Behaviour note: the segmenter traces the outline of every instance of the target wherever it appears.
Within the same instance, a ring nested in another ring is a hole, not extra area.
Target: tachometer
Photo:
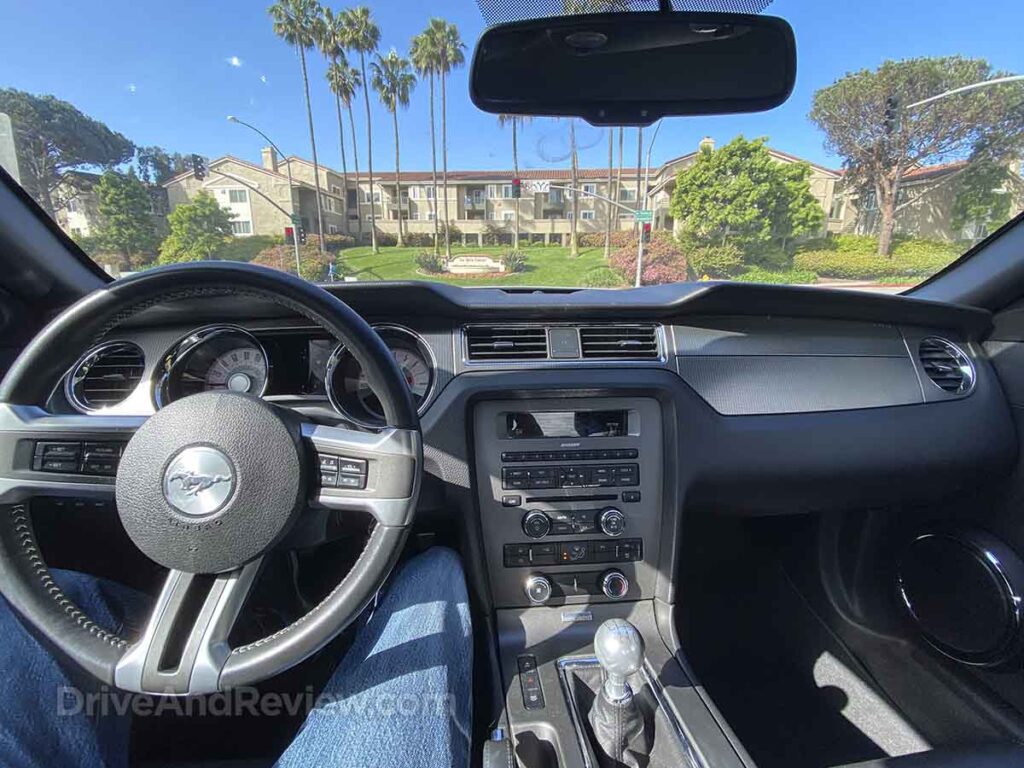
[[[164,358],[163,374],[157,385],[157,398],[160,406],[201,391],[222,390],[261,396],[266,389],[270,373],[268,358],[262,346],[253,335],[243,329],[232,326],[211,326],[194,331],[178,343]]]
[[[355,422],[367,426],[380,426],[383,422],[383,415],[379,400],[370,386],[365,373],[351,354],[343,346],[339,346],[332,355],[327,371],[326,386],[329,398],[335,409]],[[399,326],[374,326],[376,330],[391,351],[404,377],[418,409],[421,413],[428,401],[434,383],[434,367],[430,350],[423,339],[413,332]]]

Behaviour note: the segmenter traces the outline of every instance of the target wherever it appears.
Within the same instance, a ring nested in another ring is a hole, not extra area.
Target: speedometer
[[[210,364],[205,377],[205,390],[225,389],[230,391],[251,394],[258,394],[264,389],[267,379],[266,361],[262,352],[254,347],[245,346],[233,349],[221,354]]]
[[[332,355],[328,365],[326,380],[326,387],[329,399],[336,410],[358,424],[375,427],[383,425],[384,417],[379,400],[373,391],[362,368],[352,355],[342,346],[338,346]],[[399,326],[374,326],[376,330],[395,358],[418,411],[422,413],[429,399],[434,381],[434,366],[430,349],[421,337],[409,330]]]

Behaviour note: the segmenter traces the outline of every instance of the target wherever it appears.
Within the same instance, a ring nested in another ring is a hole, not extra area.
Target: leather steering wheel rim
[[[204,262],[153,269],[113,283],[83,298],[55,318],[21,353],[0,385],[0,439],[18,441],[58,434],[64,423],[42,410],[54,388],[84,350],[96,345],[113,329],[141,311],[164,302],[221,295],[241,295],[268,300],[311,320],[347,347],[362,366],[382,406],[387,427],[370,442],[363,433],[312,425],[302,436],[315,449],[336,443],[358,451],[365,446],[371,462],[378,444],[402,444],[397,457],[409,462],[409,495],[389,500],[387,516],[377,517],[365,547],[349,574],[319,604],[292,624],[270,636],[241,647],[227,648],[226,637],[197,649],[196,656],[206,667],[187,670],[185,682],[154,690],[158,676],[128,666],[131,658],[151,652],[145,636],[134,643],[102,629],[65,597],[51,577],[36,545],[24,499],[34,494],[30,481],[19,482],[15,471],[0,466],[0,471],[0,516],[0,590],[31,628],[100,681],[130,690],[154,693],[206,693],[258,682],[292,667],[325,645],[363,610],[385,581],[399,555],[415,509],[423,463],[417,411],[397,363],[377,333],[344,302],[323,289],[291,275],[266,268],[227,262]],[[240,563],[238,570],[216,581],[225,596],[242,583],[247,594],[262,555],[254,562]],[[172,571],[177,583],[165,585],[151,622],[157,622],[163,606],[189,585],[192,574]],[[212,633],[224,616],[217,612],[203,632]],[[89,415],[66,420],[79,426],[99,417]],[[242,603],[225,609],[232,624]],[[48,431],[32,436],[34,426]]]

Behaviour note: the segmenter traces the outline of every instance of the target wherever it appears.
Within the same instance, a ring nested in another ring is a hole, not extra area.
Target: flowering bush
[[[686,281],[688,277],[688,262],[680,246],[669,234],[660,232],[653,235],[651,242],[645,244],[644,251],[643,268],[641,278],[643,284],[647,285]],[[632,243],[613,252],[610,258],[610,265],[627,283],[632,283],[635,277],[637,248],[635,238]]]

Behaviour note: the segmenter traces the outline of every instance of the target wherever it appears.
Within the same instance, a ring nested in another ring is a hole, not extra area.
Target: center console
[[[482,402],[475,407],[474,426],[477,484],[485,549],[494,603],[499,608],[640,600],[654,596],[661,516],[663,471],[662,416],[658,402],[651,398],[556,398]]]

